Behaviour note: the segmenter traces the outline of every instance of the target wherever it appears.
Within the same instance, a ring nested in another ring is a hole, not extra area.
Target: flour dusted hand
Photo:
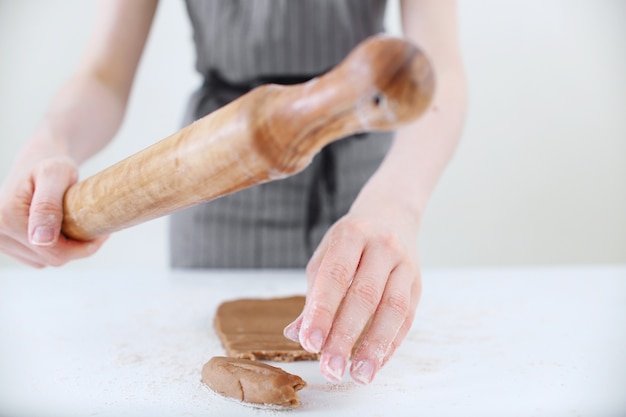
[[[321,352],[320,365],[322,374],[331,382],[337,382],[341,380],[354,350],[350,372],[355,381],[364,384],[370,383],[378,371],[389,359],[406,335],[412,324],[421,289],[417,252],[418,221],[415,217],[391,204],[380,201],[357,202],[349,213],[337,222],[326,234],[307,267],[308,289],[306,305],[301,316],[285,329],[285,336],[298,340],[307,351]]]

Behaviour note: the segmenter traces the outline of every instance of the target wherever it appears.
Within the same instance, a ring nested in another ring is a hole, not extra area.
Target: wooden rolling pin
[[[261,183],[286,177],[303,170],[324,146],[338,139],[358,132],[393,129],[418,117],[426,110],[434,93],[435,83],[433,71],[425,54],[408,41],[384,35],[377,35],[362,42],[335,68],[322,76],[301,84],[286,86],[271,84],[263,85],[146,149],[69,188],[65,194],[63,232],[66,236],[79,240],[88,240]]]

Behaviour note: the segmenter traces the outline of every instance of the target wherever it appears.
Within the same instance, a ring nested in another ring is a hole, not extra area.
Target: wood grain
[[[429,106],[435,87],[434,73],[427,58],[421,50],[406,40],[378,34],[366,40],[354,49],[342,63],[324,75],[302,84],[287,86],[271,84],[261,86],[144,150],[69,188],[65,195],[63,233],[67,236],[79,240],[89,240],[255,185],[292,175],[304,169],[316,153],[329,143],[354,133],[376,130],[391,130],[420,116]]]

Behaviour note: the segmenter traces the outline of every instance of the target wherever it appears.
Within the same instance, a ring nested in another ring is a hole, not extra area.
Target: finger
[[[366,247],[354,279],[344,298],[339,311],[334,320],[320,359],[320,367],[323,375],[331,381],[336,382],[342,379],[345,369],[350,357],[352,350],[371,317],[377,309],[384,291],[386,283],[397,261],[392,249],[380,244],[373,244]]]
[[[392,347],[392,343],[396,340],[401,328],[407,323],[407,317],[412,316],[411,312],[412,302],[411,287],[415,277],[412,276],[411,271],[405,264],[401,264],[392,271],[380,303],[371,324],[356,353],[350,370],[352,378],[357,382],[364,384],[370,383],[382,365],[384,359]]]
[[[328,238],[325,236],[320,243],[309,261],[306,268],[307,285],[307,289],[306,293],[309,294],[315,277],[328,246]],[[286,326],[283,331],[284,336],[293,341],[299,342],[299,335],[302,324],[303,313],[301,313],[294,321]]]
[[[52,246],[34,246],[33,249],[35,252],[46,265],[53,266],[60,266],[70,261],[87,257],[95,254],[108,238],[108,236],[102,237],[91,241],[85,242],[77,241],[67,238],[61,234],[58,238],[56,243]]]
[[[53,246],[59,238],[63,214],[63,197],[66,190],[76,179],[76,168],[69,161],[63,160],[47,161],[39,168],[34,177],[34,189],[29,212],[28,233],[30,244],[38,246]]]
[[[306,294],[310,294],[313,283],[329,245],[329,234],[326,234],[316,249],[308,263],[306,268],[307,286]],[[299,342],[299,334],[302,326],[303,316],[302,312],[294,321],[286,326],[283,332],[284,336],[293,341]]]
[[[421,280],[418,279],[413,285],[411,293],[411,305],[410,310],[411,312],[402,325],[396,337],[382,362],[381,367],[383,367],[388,362],[407,335],[411,328],[414,320],[415,314],[421,295]]]
[[[0,239],[0,252],[5,253],[10,256],[21,262],[29,265],[35,267],[40,268],[46,266],[39,261],[39,257],[28,247],[15,240],[9,238],[3,235]]]
[[[333,229],[329,238],[328,246],[313,281],[307,297],[307,301],[303,313],[303,318],[299,336],[300,343],[308,352],[320,352],[331,328],[334,317],[345,294],[353,278],[359,263],[364,245],[362,234],[352,226],[346,226]]]
[[[44,268],[46,265],[43,264],[33,260],[31,258],[23,257],[18,254],[12,254],[11,256],[18,261],[22,263],[38,269]]]
[[[325,235],[313,254],[311,258],[307,264],[306,270],[307,284],[307,294],[309,293],[313,283],[314,279],[318,272],[319,268],[326,253],[328,248],[331,233]]]
[[[287,338],[295,342],[299,342],[299,334],[302,324],[302,320],[303,316],[301,313],[294,321],[285,327],[283,331],[283,335]]]
[[[56,243],[52,246],[33,246],[21,243],[19,239],[8,233],[0,239],[0,251],[1,251],[23,262],[33,266],[37,265],[41,267],[46,266],[60,266],[72,260],[78,259],[90,256],[97,252],[108,238],[108,236],[101,237],[97,239],[87,242],[81,242],[72,240],[60,235]]]

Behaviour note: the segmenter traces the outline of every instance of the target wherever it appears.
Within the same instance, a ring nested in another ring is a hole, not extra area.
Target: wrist
[[[426,199],[425,193],[418,188],[419,181],[416,181],[413,172],[399,169],[394,164],[390,162],[388,157],[362,188],[355,201],[366,201],[372,204],[391,204],[417,218],[421,218],[424,211]]]
[[[52,157],[71,157],[67,140],[63,134],[59,132],[55,132],[54,128],[44,121],[35,131],[32,136],[23,149],[23,154],[37,156],[37,159]]]
[[[376,181],[372,178],[363,188],[353,203],[350,210],[351,213],[372,212],[381,217],[392,220],[396,220],[402,223],[411,225],[418,231],[423,216],[423,212],[422,208],[415,199],[411,198],[410,192],[396,189],[393,185],[389,185]]]

